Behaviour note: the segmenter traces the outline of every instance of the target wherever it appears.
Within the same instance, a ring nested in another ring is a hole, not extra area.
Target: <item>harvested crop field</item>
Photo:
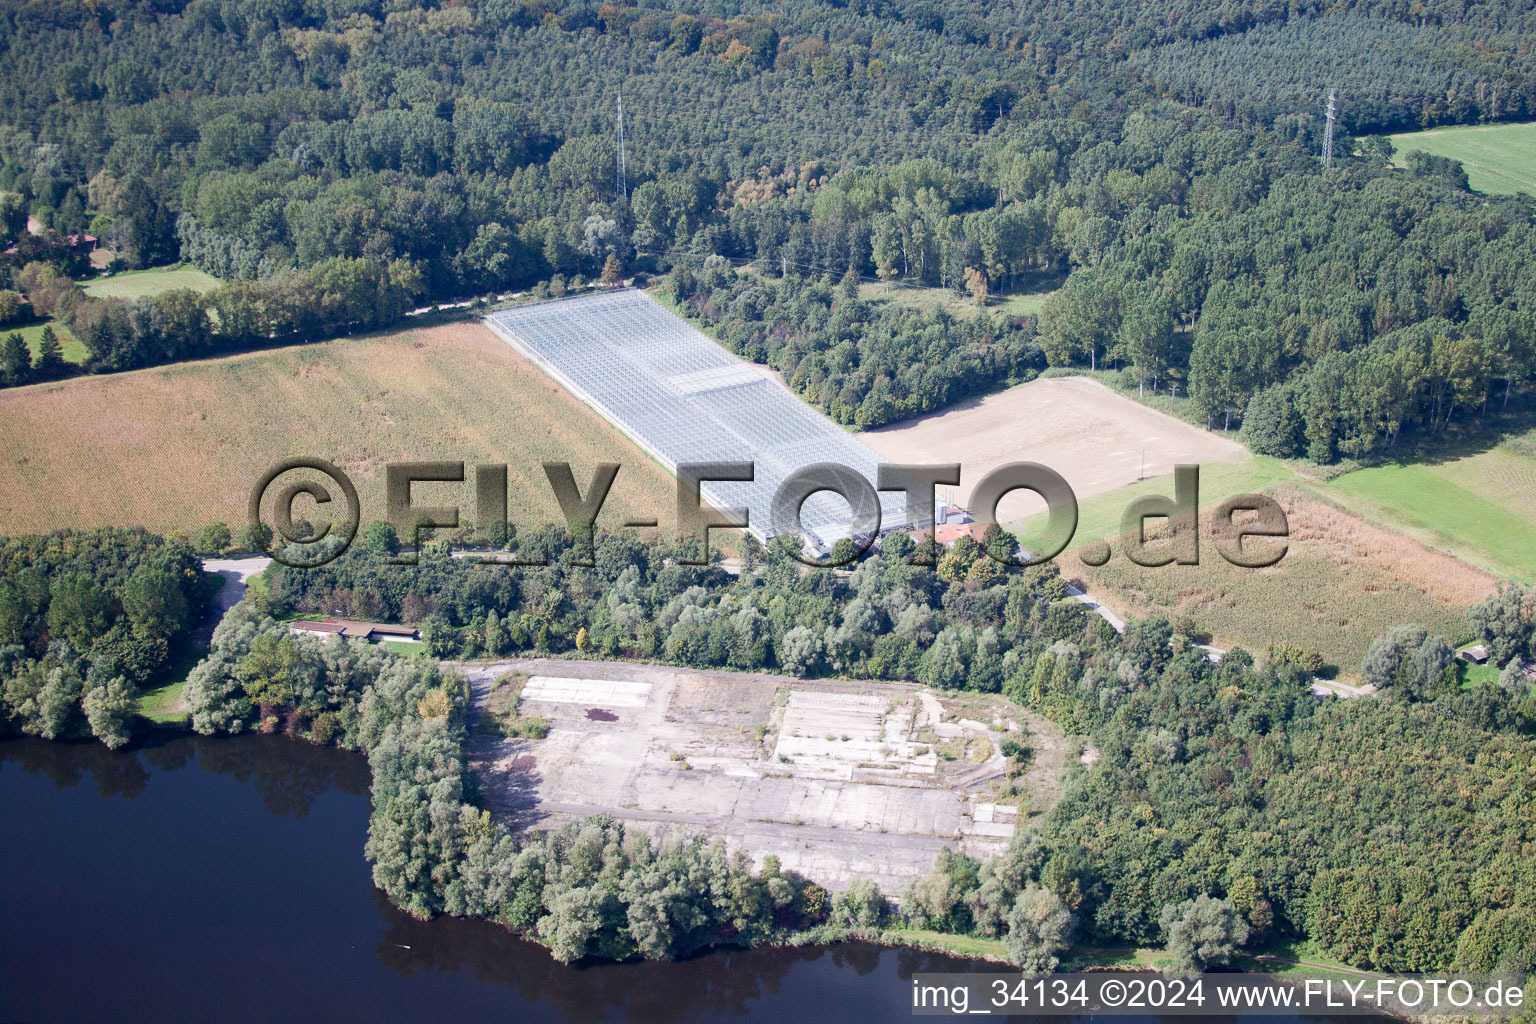
[[[583,489],[597,461],[623,464],[599,523],[618,524],[633,516],[671,521],[676,498],[671,476],[478,323],[460,323],[6,390],[0,398],[0,534],[97,525],[138,524],[157,530],[192,530],[213,521],[242,524],[250,490],[265,470],[284,458],[318,455],[348,472],[358,488],[364,520],[384,517],[384,465],[395,460],[465,461],[467,482],[419,484],[412,491],[417,504],[458,505],[464,518],[474,518],[474,464],[507,463],[512,521],[525,525],[561,520],[540,462],[569,461]]]
[[[859,434],[860,439],[884,458],[897,463],[961,463],[961,484],[956,490],[956,501],[969,508],[972,489],[989,470],[1012,461],[1031,461],[1044,464],[1064,476],[1079,498],[1111,491],[1148,477],[1171,473],[1175,464],[1237,461],[1247,454],[1241,445],[1141,405],[1086,377],[1065,376],[1041,379],[903,423]],[[1003,500],[998,520],[1013,523],[1044,510],[1044,503],[1028,492],[1015,492]]]
[[[1456,643],[1467,635],[1465,608],[1495,590],[1496,578],[1403,536],[1365,522],[1295,489],[1282,486],[1272,492],[1286,510],[1291,537],[1288,553],[1275,567],[1248,570],[1228,564],[1203,537],[1199,565],[1146,568],[1134,565],[1115,547],[1115,555],[1103,567],[1088,567],[1075,557],[1063,556],[1062,572],[1083,579],[1089,590],[1118,612],[1138,616],[1156,612],[1172,617],[1187,615],[1211,634],[1218,647],[1241,646],[1262,655],[1271,640],[1284,640],[1318,652],[1345,676],[1354,676],[1372,639],[1401,623],[1416,623]]]

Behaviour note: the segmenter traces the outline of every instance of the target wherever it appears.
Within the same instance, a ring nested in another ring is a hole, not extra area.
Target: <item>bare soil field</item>
[[[658,517],[664,527],[674,518],[675,486],[669,474],[479,323],[461,323],[0,391],[0,534],[97,525],[143,525],[156,530],[194,530],[212,521],[243,524],[249,491],[268,468],[284,458],[318,455],[348,472],[358,489],[364,521],[384,517],[384,465],[397,460],[465,461],[466,482],[422,484],[412,489],[417,503],[458,505],[465,520],[474,516],[474,464],[507,463],[512,522],[528,525],[561,520],[540,462],[569,461],[583,489],[600,460],[623,464],[599,522],[614,525],[633,517]]]
[[[855,876],[873,877],[889,895],[930,869],[936,852],[947,844],[982,857],[1001,850],[1019,820],[1041,813],[1055,802],[1071,748],[1055,726],[996,696],[940,694],[908,684],[817,680],[606,662],[536,659],[462,666],[478,707],[497,706],[498,679],[513,674],[505,686],[522,685],[517,715],[548,719],[552,727],[542,740],[475,733],[469,751],[494,814],[524,828],[555,827],[591,814],[612,814],[648,829],[719,837],[759,858],[775,853],[786,866],[836,890]],[[1006,732],[1018,737],[1027,732],[1036,756],[1023,780],[1025,802],[1000,796],[1007,765],[996,744]]]
[[[1346,677],[1358,676],[1360,663],[1372,640],[1400,623],[1416,623],[1454,643],[1466,637],[1465,609],[1494,591],[1497,578],[1410,538],[1366,522],[1288,485],[1270,489],[1286,510],[1290,531],[1289,551],[1279,563],[1266,569],[1241,568],[1228,564],[1203,537],[1199,565],[1146,568],[1131,563],[1112,540],[1113,556],[1103,567],[1091,568],[1072,555],[1063,555],[1062,572],[1085,581],[1087,588],[1117,612],[1140,617],[1155,612],[1172,617],[1186,615],[1211,632],[1217,647],[1242,646],[1262,656],[1271,640],[1285,640],[1319,652]]]
[[[1103,385],[1084,377],[1066,376],[1041,379],[929,415],[860,434],[860,439],[889,461],[912,463],[961,463],[962,472],[955,500],[969,509],[972,489],[992,468],[1014,461],[1039,462],[1062,474],[1080,499],[1129,485],[1141,478],[1171,473],[1175,464],[1237,461],[1247,453],[1241,445],[1178,420],[1119,395]],[[1013,492],[1000,505],[999,522],[1014,522],[1044,511],[1044,503],[1028,492]]]

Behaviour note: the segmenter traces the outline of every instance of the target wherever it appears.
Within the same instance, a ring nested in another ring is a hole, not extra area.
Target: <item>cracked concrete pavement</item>
[[[784,865],[836,891],[856,876],[872,877],[890,894],[930,869],[936,852],[948,845],[982,858],[1002,849],[1014,829],[1019,810],[993,793],[1007,766],[996,744],[1005,732],[1027,728],[1038,751],[1031,774],[1060,775],[1067,748],[1055,727],[1000,698],[966,694],[964,708],[948,706],[953,697],[904,683],[797,679],[781,676],[555,658],[454,665],[470,684],[477,713],[500,678],[514,672],[523,687],[517,713],[551,719],[548,737],[537,740],[473,733],[470,760],[482,780],[486,806],[518,828],[548,828],[594,814],[611,814],[654,832],[668,829],[721,838],[761,859],[775,853]]]

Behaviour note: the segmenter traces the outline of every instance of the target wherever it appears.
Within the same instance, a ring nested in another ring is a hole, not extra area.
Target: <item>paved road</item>
[[[206,647],[211,641],[213,631],[226,612],[243,598],[248,578],[266,569],[272,560],[264,555],[243,558],[223,559],[203,559],[202,564],[203,571],[218,574],[226,580],[224,586],[215,594],[207,613],[195,632],[196,644]]]
[[[1127,622],[1104,606],[1100,599],[1069,583],[1068,588],[1069,594],[1106,620],[1118,633],[1124,633]]]
[[[1370,685],[1358,686],[1320,677],[1314,677],[1311,686],[1313,694],[1319,696],[1334,696],[1344,699],[1372,696],[1376,692],[1375,687]]]

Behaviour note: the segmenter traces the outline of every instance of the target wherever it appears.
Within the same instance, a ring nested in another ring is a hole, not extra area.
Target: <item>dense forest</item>
[[[672,294],[681,309],[739,356],[773,366],[796,392],[837,422],[867,428],[940,409],[971,394],[1032,378],[1044,364],[1031,318],[1006,318],[1000,323],[983,311],[968,319],[956,317],[937,305],[926,309],[859,301],[856,278],[849,277],[837,290],[818,278],[787,277],[777,282],[734,272],[722,258],[710,257],[697,273],[682,266],[671,277]]]
[[[1457,163],[1414,153],[1395,166],[1380,130],[1536,116],[1529,3],[1241,1],[1168,10],[1090,0],[836,0],[792,5],[369,0],[0,0],[0,326],[52,316],[87,346],[86,371],[109,371],[386,326],[418,304],[661,272],[679,308],[843,424],[872,427],[1060,366],[1120,368],[1153,394],[1173,386],[1260,452],[1328,461],[1375,456],[1526,398],[1536,371],[1536,204],[1474,194]],[[1536,706],[1525,679],[1536,597],[1509,587],[1468,614],[1504,674],[1467,688],[1445,640],[1408,625],[1377,639],[1360,669],[1379,697],[1317,701],[1304,666],[1234,651],[1212,663],[1189,623],[1133,621],[1122,636],[1071,598],[1054,567],[1007,571],[983,549],[1014,547],[1000,530],[918,567],[900,537],[847,573],[804,570],[782,545],[748,550],[741,575],[680,564],[670,543],[599,536],[594,568],[575,566],[569,538],[551,528],[515,538],[552,558],[548,568],[481,570],[428,544],[417,568],[387,564],[387,537],[315,570],[274,568],[264,592],[227,615],[186,689],[199,732],[282,731],[367,752],[375,783],[368,851],[379,887],[412,913],[486,916],[542,940],[560,957],[673,956],[718,943],[776,941],[878,928],[889,908],[867,884],[836,898],[771,864],[759,872],[710,842],[656,844],[605,819],[544,836],[512,836],[482,813],[463,756],[467,698],[456,678],[364,645],[295,636],[277,617],[320,612],[417,622],[436,657],[523,652],[867,678],[1000,693],[1049,717],[1096,749],[1036,832],[988,864],[950,853],[904,894],[902,914],[919,926],[1002,939],[1018,965],[1045,970],[1070,942],[1167,944],[1181,967],[1199,967],[1274,935],[1304,936],[1324,955],[1379,970],[1536,969],[1532,743]],[[138,690],[187,654],[207,593],[190,546],[127,529],[0,541],[0,729],[52,737],[130,741]],[[87,297],[80,232],[97,236],[123,269],[188,261],[224,283],[128,301]],[[916,310],[859,298],[868,280],[951,290],[974,299],[1059,287],[1038,317]],[[46,342],[34,361],[18,333],[0,343],[5,384],[71,372]],[[1342,120],[1331,167],[1319,161],[1327,86],[1340,89]],[[623,173],[614,117],[623,93]]]
[[[194,728],[205,733],[280,731],[367,751],[375,774],[370,853],[379,885],[412,913],[484,915],[541,939],[562,956],[670,956],[712,944],[840,935],[877,927],[888,911],[883,895],[863,884],[834,899],[806,880],[769,868],[757,873],[709,842],[653,844],[607,820],[545,836],[512,837],[477,809],[475,779],[464,768],[465,689],[431,661],[396,658],[366,643],[298,636],[271,616],[318,610],[423,620],[423,637],[436,656],[541,654],[654,659],[677,664],[920,681],[939,688],[999,692],[1086,738],[1100,756],[1068,777],[1062,802],[995,862],[948,854],[903,894],[902,915],[917,926],[1002,939],[1016,962],[1046,970],[1076,938],[1099,944],[1165,942],[1180,963],[1196,968],[1275,935],[1305,935],[1328,955],[1363,967],[1400,970],[1536,968],[1536,880],[1529,868],[1536,699],[1520,666],[1536,658],[1536,591],[1507,586],[1467,615],[1503,672],[1501,680],[1466,689],[1446,641],[1403,626],[1375,641],[1360,670],[1381,692],[1374,700],[1319,700],[1309,692],[1310,673],[1279,653],[1264,663],[1237,649],[1212,663],[1187,624],[1136,620],[1120,635],[1071,598],[1053,567],[1003,571],[980,545],[960,543],[933,566],[911,565],[912,549],[898,543],[847,573],[803,568],[781,543],[750,554],[742,574],[679,563],[670,544],[599,534],[593,568],[578,567],[568,537],[553,528],[518,540],[551,556],[548,568],[477,568],[434,543],[411,568],[362,545],[317,571],[277,567],[220,625],[186,687]],[[8,540],[0,606],[10,636],[0,653],[6,729],[60,738],[91,730],[111,745],[127,741],[136,690],[197,604],[201,584],[188,547],[132,530]],[[151,648],[143,665],[125,652]],[[1226,936],[1212,947],[1190,936]]]
[[[1245,425],[1257,450],[1324,461],[1381,454],[1406,434],[1430,438],[1525,389],[1536,372],[1532,202],[1474,196],[1454,163],[1421,155],[1394,169],[1384,142],[1347,133],[1531,116],[1530,11],[1518,4],[1230,5],[1163,16],[1082,0],[980,9],[962,2],[748,5],[727,17],[707,8],[488,1],[447,5],[145,3],[80,9],[11,0],[1,5],[0,231],[22,242],[0,272],[37,313],[66,321],[102,371],[382,326],[419,302],[677,267],[680,304],[744,354],[772,362],[801,393],[841,422],[869,427],[1027,377],[1044,363],[1129,366],[1144,387],[1177,386],[1220,426]],[[60,236],[90,229],[130,266],[186,259],[230,283],[207,298],[179,291],[128,303],[88,299],[58,282],[80,271]],[[860,280],[890,280],[981,295],[1027,290],[1068,274],[1066,286],[1045,307],[1035,351],[1033,317],[944,317],[877,308],[846,293]],[[1353,70],[1326,76],[1344,95],[1334,166],[1321,167],[1320,63]],[[625,98],[626,177],[620,182],[614,114]],[[18,349],[13,384],[61,371],[57,363],[21,370]],[[721,262],[758,268],[740,282],[720,273]],[[22,237],[27,214],[59,234]]]
[[[1226,425],[1242,420],[1250,443],[1258,452],[1328,461],[1390,449],[1404,429],[1435,435],[1454,417],[1473,418],[1501,405],[1536,373],[1536,226],[1528,200],[1492,201],[1466,193],[1459,166],[1432,157],[1411,161],[1407,175],[1388,169],[1381,149],[1371,146],[1372,155],[1322,175],[1306,172],[1280,177],[1262,191],[1228,193],[1234,201],[1225,211],[1150,223],[1137,232],[1112,232],[1101,252],[1086,259],[1042,313],[1041,343],[1050,362],[1061,364],[1101,359],[1129,366],[1147,387],[1187,380],[1185,391],[1211,420]]]
[[[688,665],[915,680],[939,687],[999,692],[1086,737],[1101,756],[1069,779],[1063,802],[999,861],[981,864],[954,853],[905,893],[901,912],[919,926],[1004,939],[1018,962],[1047,966],[1075,937],[1100,944],[1170,942],[1208,925],[1231,937],[1230,948],[1286,934],[1307,936],[1326,954],[1359,966],[1401,971],[1535,966],[1536,880],[1528,869],[1531,740],[1536,704],[1519,665],[1531,659],[1536,594],[1511,587],[1469,611],[1469,622],[1506,670],[1500,682],[1465,690],[1446,641],[1407,626],[1376,640],[1361,670],[1382,696],[1356,701],[1320,700],[1310,693],[1310,672],[1278,656],[1265,663],[1234,650],[1216,664],[1192,644],[1192,626],[1143,619],[1119,635],[1069,597],[1052,568],[1003,572],[978,546],[961,543],[934,567],[910,565],[905,547],[868,558],[852,572],[806,571],[776,546],[738,575],[675,563],[666,547],[600,535],[594,569],[575,567],[560,532],[522,538],[553,556],[549,568],[479,571],[439,549],[413,570],[387,564],[382,553],[357,550],[318,570],[275,569],[264,609],[245,610],[196,675],[192,701],[200,731],[277,728],[358,743],[361,718],[331,679],[352,677],[326,665],[361,656],[340,644],[294,637],[262,616],[317,609],[425,615],[424,637],[436,655],[488,656],[522,652],[653,659]],[[289,692],[250,672],[251,652],[268,643],[288,652],[255,664],[280,664],[298,685]]]
[[[497,656],[520,650],[666,659],[684,664],[749,669],[773,667],[803,675],[828,671],[857,677],[915,679],[936,685],[994,692],[1027,661],[1031,666],[1050,644],[1113,632],[1107,623],[1067,597],[1066,584],[1052,562],[1012,575],[968,538],[943,555],[935,568],[909,564],[910,539],[900,534],[888,539],[885,557],[866,558],[847,581],[833,571],[803,575],[790,538],[779,538],[764,552],[747,554],[749,588],[730,586],[736,578],[717,566],[682,565],[670,545],[657,547],[606,533],[595,546],[594,571],[572,567],[573,552],[563,530],[551,528],[520,538],[523,550],[549,555],[551,567],[531,572],[486,572],[450,555],[445,543],[437,542],[414,573],[398,573],[382,552],[352,551],[317,569],[280,568],[273,575],[266,599],[275,614],[333,612],[420,621],[427,646],[436,656]],[[1013,551],[1016,541],[994,527],[992,541],[1000,551]],[[852,599],[847,617],[836,611]]]
[[[1532,56],[1521,40],[1530,36],[1529,10],[1494,27],[1462,22],[1434,23],[1428,19],[1400,21],[1345,12],[1328,17],[1299,17],[1263,24],[1245,32],[1184,39],[1134,53],[1129,63],[1150,78],[1158,92],[1187,103],[1241,109],[1270,122],[1292,122],[1317,110],[1319,82],[1335,88],[1344,99],[1340,120],[1355,132],[1412,130],[1436,124],[1508,119],[1529,120],[1536,98],[1531,89]]]
[[[188,545],[136,530],[102,530],[0,540],[0,720],[20,731],[56,740],[90,733],[114,748],[128,742],[140,687],[158,677],[167,664],[191,652],[191,631],[210,596],[196,555]]]

